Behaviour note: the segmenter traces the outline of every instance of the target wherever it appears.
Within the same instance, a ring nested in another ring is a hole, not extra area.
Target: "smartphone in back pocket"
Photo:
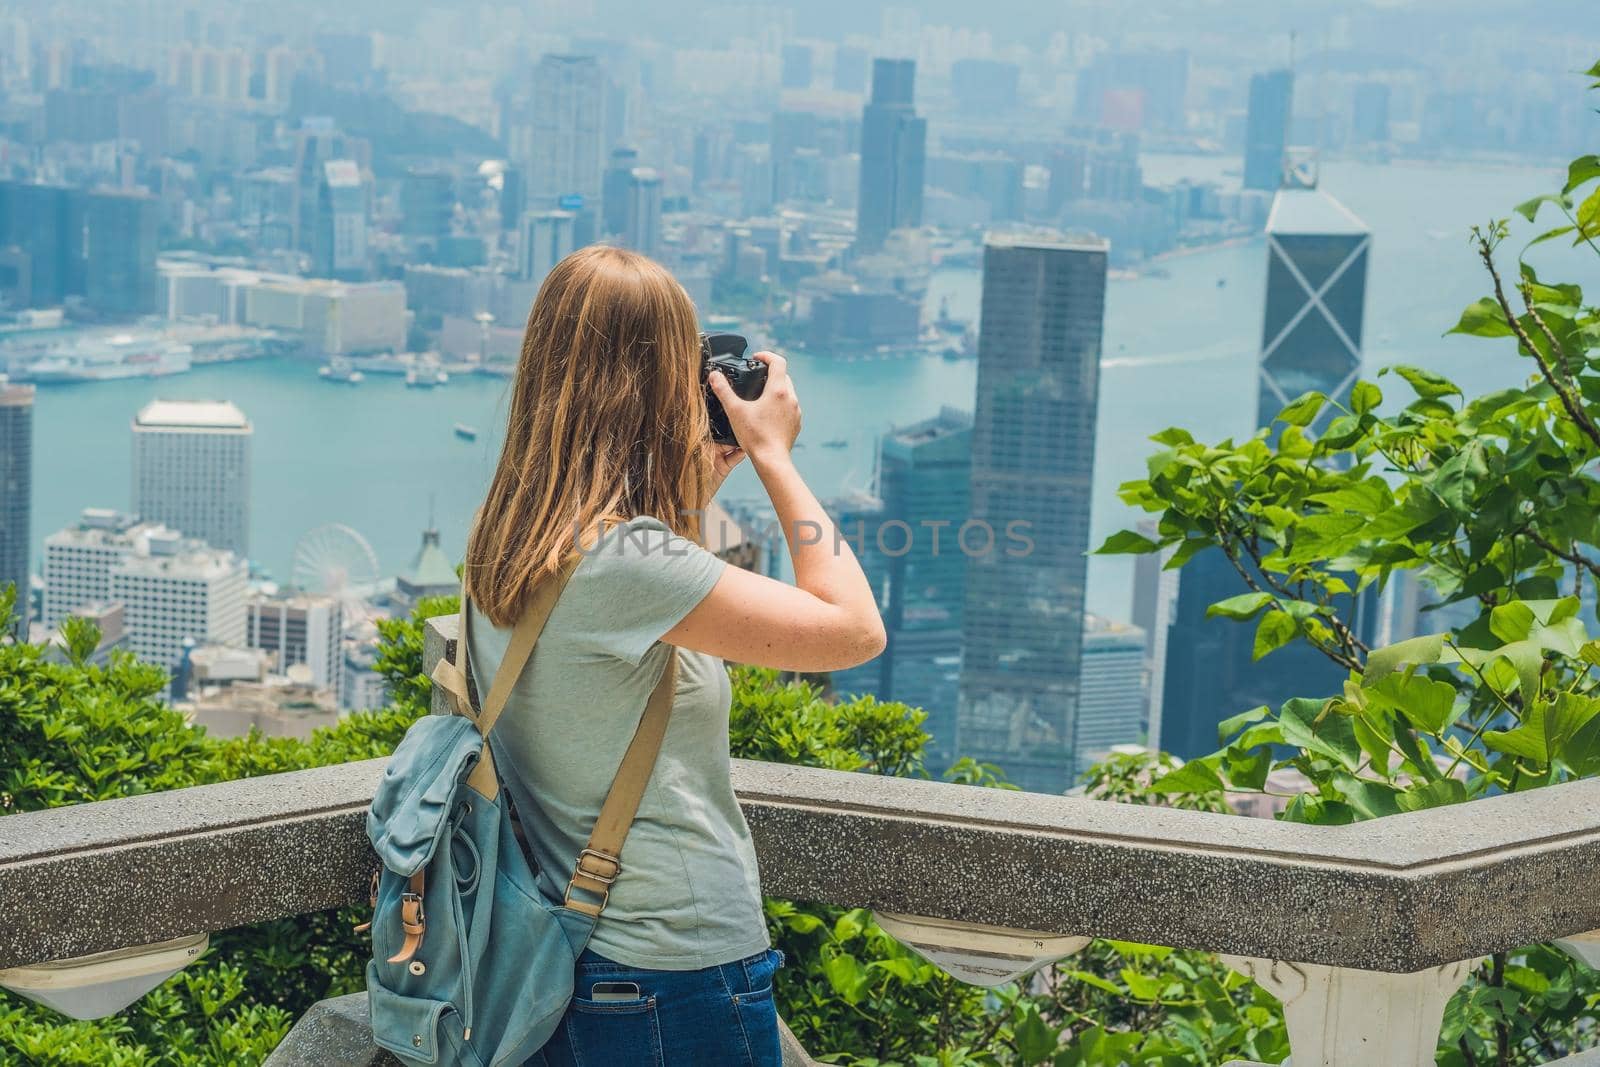
[[[589,1000],[596,1003],[609,1003],[634,1001],[642,998],[640,987],[634,982],[597,982],[591,988]]]

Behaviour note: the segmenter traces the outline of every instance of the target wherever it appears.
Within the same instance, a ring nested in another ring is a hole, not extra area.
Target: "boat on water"
[[[478,432],[477,428],[459,422],[454,425],[453,430],[455,436],[464,440],[471,441],[477,440]]]
[[[405,383],[407,387],[420,388],[432,388],[448,383],[449,375],[437,364],[422,365],[408,369],[405,376]]]
[[[363,372],[355,369],[347,359],[334,358],[327,364],[319,368],[319,375],[322,380],[334,383],[345,384],[358,384],[364,380]]]
[[[832,439],[822,442],[822,447],[832,449],[842,449],[848,447],[848,441],[844,439]]]
[[[168,376],[190,371],[193,360],[193,348],[189,344],[158,338],[119,335],[108,338],[85,339],[53,348],[39,358],[23,366],[18,378],[35,383],[68,383]]]

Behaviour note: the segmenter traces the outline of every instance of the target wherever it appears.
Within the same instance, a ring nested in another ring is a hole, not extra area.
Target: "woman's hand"
[[[801,428],[802,414],[798,398],[787,372],[785,358],[772,352],[759,352],[754,357],[768,366],[768,377],[761,396],[748,402],[737,395],[724,375],[715,372],[711,376],[711,386],[726,412],[740,448],[758,466],[788,457]]]
[[[736,445],[731,446],[708,442],[707,447],[712,451],[713,469],[711,484],[711,495],[715,496],[729,475],[745,457],[745,451]]]

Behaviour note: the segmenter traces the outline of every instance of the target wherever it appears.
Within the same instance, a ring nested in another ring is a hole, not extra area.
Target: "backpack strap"
[[[580,853],[565,893],[564,904],[568,908],[597,919],[606,905],[610,887],[621,873],[620,855],[657,759],[668,722],[675,694],[677,648],[668,645],[668,660],[650,696],[584,849]],[[576,888],[598,897],[598,902],[573,897]]]

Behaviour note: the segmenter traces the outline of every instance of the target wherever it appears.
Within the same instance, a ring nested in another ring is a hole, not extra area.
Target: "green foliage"
[[[459,610],[459,596],[423,597],[414,607],[409,618],[378,620],[380,643],[375,669],[386,678],[392,706],[410,711],[415,715],[427,713],[431,699],[432,683],[424,668],[424,620],[435,616],[456,614]]]
[[[1471,399],[1439,373],[1406,365],[1385,370],[1404,383],[1388,405],[1378,382],[1359,382],[1343,404],[1313,392],[1287,405],[1272,427],[1243,442],[1200,443],[1178,428],[1158,434],[1146,477],[1121,487],[1124,501],[1161,517],[1153,544],[1113,536],[1102,552],[1174,551],[1169,567],[1182,567],[1199,552],[1219,551],[1239,574],[1240,591],[1210,607],[1209,615],[1254,626],[1257,659],[1295,641],[1309,645],[1349,672],[1340,692],[1308,694],[1273,708],[1253,708],[1222,724],[1219,751],[1156,776],[1149,790],[1171,798],[1266,792],[1269,771],[1295,771],[1283,818],[1308,823],[1343,824],[1600,774],[1600,646],[1583,620],[1600,571],[1600,313],[1577,285],[1546,280],[1521,258],[1509,278],[1500,253],[1517,232],[1510,220],[1494,220],[1471,235],[1492,291],[1468,307],[1450,332],[1496,341],[1528,367],[1526,384]],[[1451,1003],[1439,1062],[1480,1065],[1541,1062],[1589,1044],[1600,1021],[1600,979],[1559,952],[1537,946],[1490,959]],[[1350,624],[1354,592],[1382,589],[1402,574],[1426,591],[1433,609],[1449,608],[1455,627],[1379,649],[1369,649]],[[1529,234],[1523,250],[1564,236],[1600,255],[1600,156],[1573,160],[1563,189],[1515,208],[1528,223],[1553,210],[1562,224]],[[1334,415],[1319,435],[1307,429],[1330,407]]]

